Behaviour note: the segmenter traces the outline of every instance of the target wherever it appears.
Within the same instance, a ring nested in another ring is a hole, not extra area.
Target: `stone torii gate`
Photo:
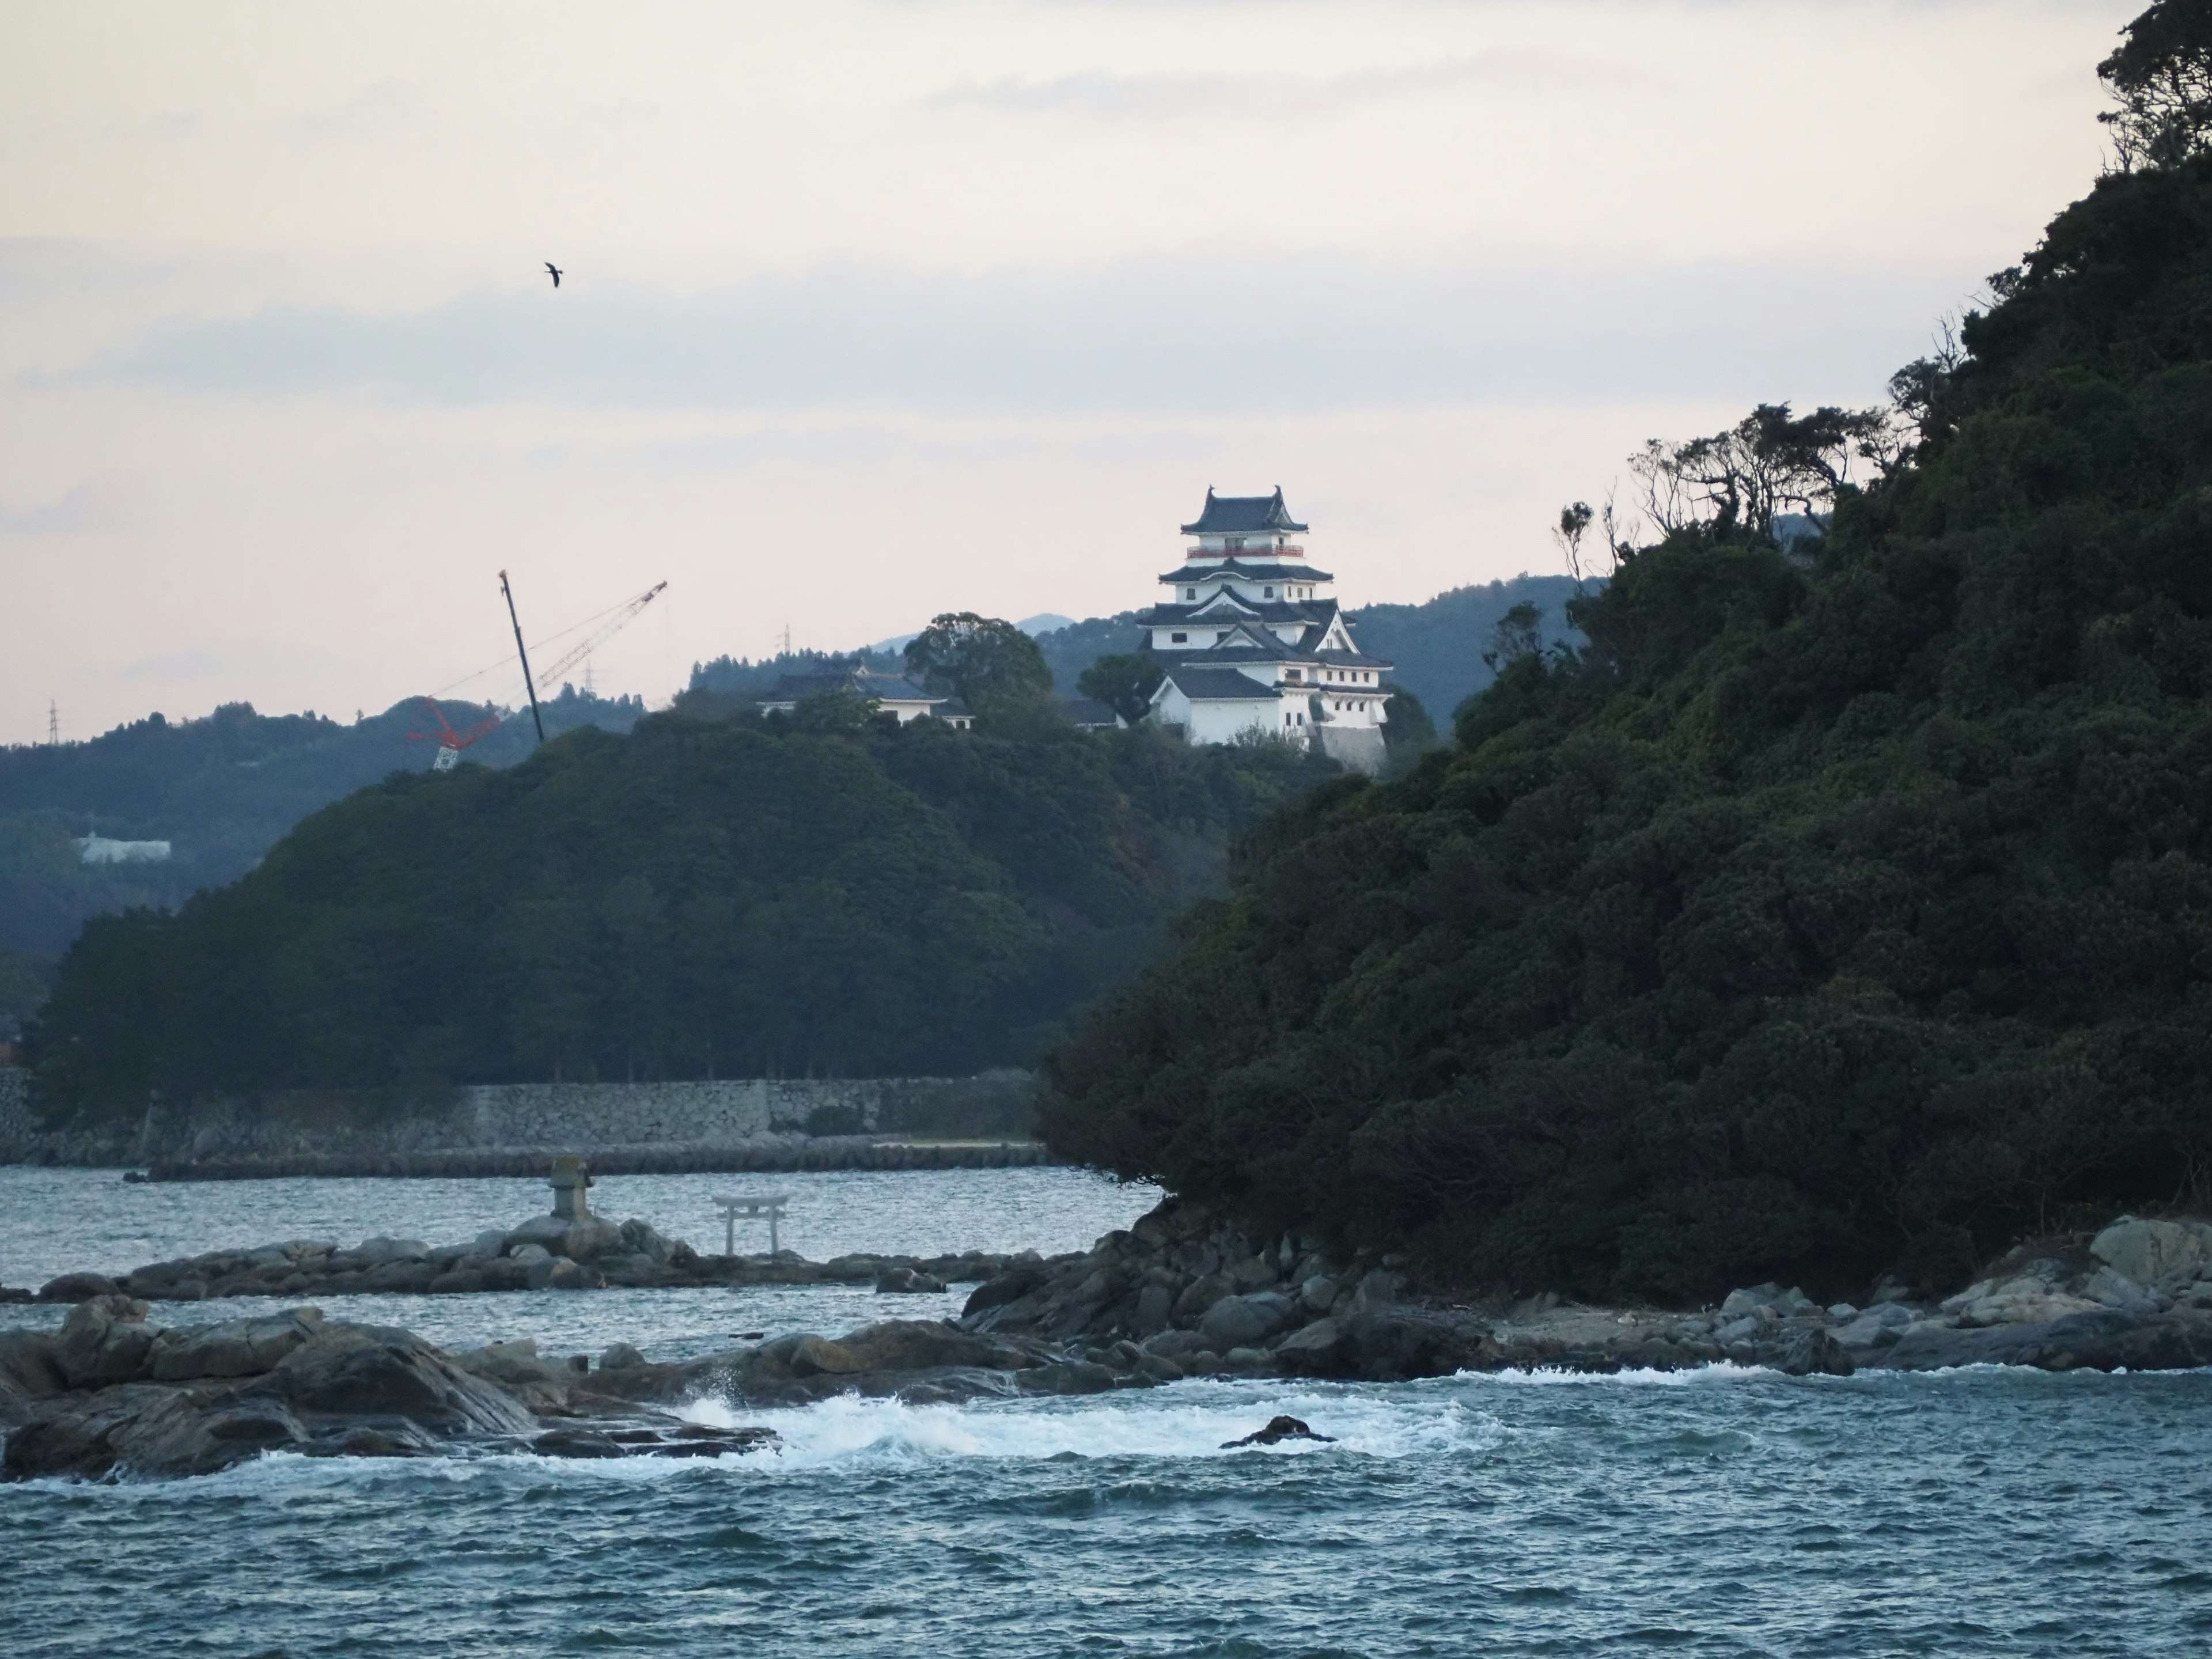
[[[786,1192],[716,1196],[712,1200],[721,1208],[726,1224],[726,1256],[734,1258],[734,1223],[740,1212],[749,1219],[766,1216],[769,1223],[772,1260],[780,1252],[779,1222],[793,1194]]]

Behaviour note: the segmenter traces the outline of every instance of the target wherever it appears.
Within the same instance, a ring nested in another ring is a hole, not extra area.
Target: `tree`
[[[2111,129],[2121,172],[2172,167],[2212,147],[2212,6],[2207,0],[2158,0],[2122,30],[2123,44],[2099,65],[2098,76],[2120,103],[2120,108],[2100,114],[2099,119]]]
[[[1133,727],[1149,712],[1151,698],[1164,677],[1163,670],[1149,652],[1103,655],[1080,675],[1077,687],[1083,695],[1109,706]]]
[[[1437,735],[1434,722],[1418,696],[1401,685],[1386,681],[1381,689],[1389,695],[1384,736],[1389,756],[1394,763],[1415,757],[1437,745]]]
[[[1540,652],[1542,644],[1540,627],[1542,611],[1530,601],[1521,601],[1508,610],[1493,628],[1492,648],[1483,653],[1482,661],[1495,673],[1500,673],[1510,663]]]
[[[1812,514],[1827,508],[1849,479],[1854,459],[1871,460],[1885,467],[1895,459],[1896,447],[1887,411],[1877,410],[1854,411],[1826,405],[1802,417],[1793,416],[1787,404],[1759,405],[1735,426],[1720,433],[1681,442],[1651,439],[1628,462],[1644,484],[1646,514],[1668,535],[1694,527],[1708,527],[1723,537],[1740,530],[1762,538],[1771,536],[1773,518],[1790,507]]]
[[[1050,697],[1053,689],[1052,676],[1036,642],[1011,623],[965,612],[940,614],[905,648],[906,668],[931,689],[957,696],[980,713]]]

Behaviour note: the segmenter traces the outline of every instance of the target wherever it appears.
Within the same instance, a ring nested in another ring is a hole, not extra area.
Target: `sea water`
[[[1725,1367],[1663,1376],[1469,1376],[1395,1385],[1206,1380],[1092,1397],[917,1407],[854,1398],[763,1412],[708,1393],[684,1407],[697,1422],[773,1426],[780,1450],[692,1462],[576,1462],[467,1454],[407,1462],[270,1457],[202,1480],[0,1486],[0,1648],[21,1655],[1027,1655],[2203,1654],[2212,1638],[2212,1376],[1967,1372],[1802,1379]],[[674,1351],[721,1311],[768,1309],[800,1291],[592,1294],[421,1298],[410,1310],[453,1322],[445,1340],[483,1340],[544,1319],[629,1321],[622,1339]],[[974,1178],[1048,1178],[1025,1190],[1045,1224],[1086,1228],[1131,1194],[1064,1170],[973,1172]],[[924,1215],[965,1200],[967,1171],[878,1176],[884,1203]],[[1279,1412],[1301,1417],[1334,1442],[1224,1449]],[[825,1329],[912,1304],[842,1291]],[[191,1189],[212,1206],[254,1204],[244,1186]],[[395,1298],[361,1298],[400,1323]],[[178,1310],[234,1316],[252,1303]],[[435,1237],[428,1222],[380,1229]]]

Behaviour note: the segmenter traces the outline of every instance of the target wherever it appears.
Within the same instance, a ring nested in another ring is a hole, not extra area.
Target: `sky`
[[[1559,568],[1546,531],[1565,501],[1602,498],[1644,439],[1719,429],[1759,400],[1865,404],[2094,179],[2103,158],[2094,68],[2136,0],[717,0],[714,3],[0,3],[0,743],[81,738],[154,710],[187,719],[228,701],[348,718],[425,690],[520,701],[497,573],[507,570],[533,643],[667,580],[662,599],[593,658],[597,686],[664,702],[700,659],[856,644],[911,630],[939,611],[1104,615],[1149,603],[1206,494],[1285,493],[1346,603],[1418,601],[1460,585]]]

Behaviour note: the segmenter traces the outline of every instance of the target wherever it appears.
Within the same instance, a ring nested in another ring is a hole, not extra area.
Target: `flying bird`
[[[544,267],[550,275],[553,285],[557,290],[563,272],[550,262],[546,262]]]

